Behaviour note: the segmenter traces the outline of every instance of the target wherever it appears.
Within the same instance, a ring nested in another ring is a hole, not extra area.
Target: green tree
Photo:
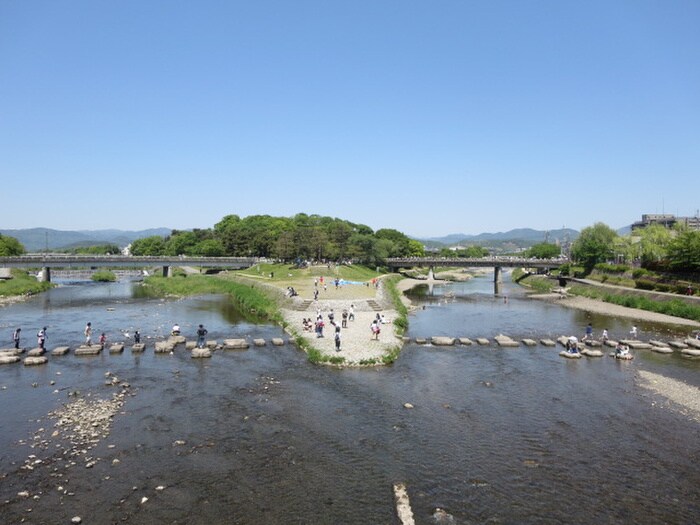
[[[166,241],[158,235],[135,240],[131,245],[131,254],[135,256],[160,256],[165,255]]]
[[[661,225],[651,225],[639,231],[639,235],[640,239],[639,244],[641,261],[643,266],[658,262],[666,258],[668,252],[668,248],[673,238],[672,231]]]
[[[192,255],[207,257],[220,257],[225,255],[225,250],[223,245],[218,239],[206,239],[197,243],[192,250]]]
[[[541,259],[549,259],[554,258],[560,255],[561,251],[560,247],[554,244],[544,242],[537,244],[533,245],[530,249],[527,250],[526,255],[529,257],[533,257]]]
[[[25,253],[25,249],[23,245],[15,238],[10,236],[4,236],[0,234],[0,256],[6,257],[11,256],[16,256],[21,255]]]
[[[700,272],[700,231],[686,230],[678,234],[670,243],[668,247],[668,252],[669,264],[672,269],[679,271]]]
[[[614,250],[615,242],[619,237],[615,231],[601,221],[591,226],[584,228],[572,246],[571,253],[574,260],[583,265],[588,274],[597,263],[608,261],[614,257]]]

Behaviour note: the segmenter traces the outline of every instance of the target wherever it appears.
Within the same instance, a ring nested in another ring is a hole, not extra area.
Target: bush
[[[91,277],[91,280],[97,282],[115,282],[117,279],[116,275],[112,272],[107,270],[103,270],[95,272]]]
[[[654,289],[656,284],[654,281],[647,279],[635,279],[635,287],[639,289],[646,290],[652,290]]]
[[[626,272],[630,269],[627,265],[603,263],[599,263],[594,266],[596,270],[607,273],[614,273],[621,274]]]
[[[644,276],[651,275],[649,274],[653,273],[648,270],[643,268],[638,268],[640,269],[636,269],[632,272],[632,276],[634,279],[638,279]]]

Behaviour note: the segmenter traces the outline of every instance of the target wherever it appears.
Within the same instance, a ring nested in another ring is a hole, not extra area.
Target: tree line
[[[197,256],[245,256],[268,257],[288,262],[308,260],[331,260],[336,261],[351,260],[362,264],[379,265],[388,257],[415,257],[424,255],[424,247],[419,241],[413,240],[398,230],[385,228],[374,231],[368,226],[332,217],[299,213],[292,217],[279,217],[267,215],[254,215],[242,218],[232,214],[224,217],[210,229],[195,229],[191,231],[174,231],[167,237],[153,236],[134,241],[131,246],[132,255],[155,256],[163,255],[174,256],[180,255]]]

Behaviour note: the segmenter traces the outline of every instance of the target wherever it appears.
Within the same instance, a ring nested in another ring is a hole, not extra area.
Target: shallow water
[[[211,360],[191,360],[180,347],[172,356],[152,353],[53,358],[45,367],[27,368],[15,365],[0,367],[2,415],[0,466],[2,474],[0,514],[9,522],[62,523],[79,514],[86,523],[397,523],[393,507],[392,482],[405,481],[418,524],[436,523],[432,516],[437,506],[448,511],[457,523],[696,523],[700,490],[700,425],[639,385],[635,372],[642,368],[698,385],[699,362],[640,351],[630,363],[607,358],[570,361],[558,357],[558,349],[406,346],[396,364],[387,368],[338,370],[310,365],[303,354],[290,345],[215,353]],[[2,332],[15,324],[48,323],[56,340],[74,341],[88,316],[111,333],[138,326],[154,336],[177,320],[186,332],[203,321],[213,338],[238,335],[270,338],[281,334],[279,327],[252,324],[234,313],[216,297],[169,301],[134,298],[126,287],[75,287],[44,299],[2,309]],[[488,278],[437,290],[424,300],[426,308],[410,316],[411,337],[439,335],[541,337],[581,332],[590,319],[583,313],[526,299],[516,287],[507,286],[508,304],[488,294]],[[65,469],[49,450],[37,452],[19,441],[54,423],[45,417],[49,410],[69,400],[66,392],[79,387],[81,395],[108,396],[114,390],[103,385],[107,369],[132,384],[134,394],[114,421],[112,432],[93,452],[102,459],[91,470],[80,466]],[[47,461],[30,473],[17,468],[31,452]],[[628,329],[629,321],[594,317],[613,331]],[[681,330],[673,326],[644,325],[645,335]],[[41,496],[38,500],[15,497],[23,488]],[[72,497],[58,494],[59,483],[75,493]]]

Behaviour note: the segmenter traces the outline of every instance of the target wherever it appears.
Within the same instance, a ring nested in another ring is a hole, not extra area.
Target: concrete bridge
[[[41,280],[50,281],[52,268],[95,268],[99,267],[120,268],[127,267],[150,268],[156,266],[162,266],[164,276],[172,275],[172,266],[188,266],[238,269],[247,268],[258,263],[261,259],[252,257],[200,257],[178,256],[134,256],[112,255],[74,255],[52,254],[41,254],[10,257],[0,257],[0,268],[32,268],[41,269]]]
[[[435,267],[459,267],[463,268],[494,267],[494,293],[498,295],[501,291],[502,277],[502,267],[521,268],[534,268],[544,270],[556,269],[569,261],[565,259],[542,259],[519,257],[501,257],[467,258],[415,257],[413,258],[387,258],[386,263],[392,270],[397,271],[402,268],[423,267],[429,267],[429,279],[433,277],[433,271]]]

